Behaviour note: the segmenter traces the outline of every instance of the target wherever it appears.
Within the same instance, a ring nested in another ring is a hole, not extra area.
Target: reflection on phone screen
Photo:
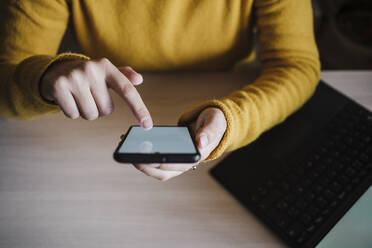
[[[119,150],[119,153],[184,153],[189,153],[193,154],[197,152],[194,145],[191,137],[187,127],[176,127],[158,126],[154,126],[151,130],[146,131],[142,128],[138,126],[133,126],[128,134]]]

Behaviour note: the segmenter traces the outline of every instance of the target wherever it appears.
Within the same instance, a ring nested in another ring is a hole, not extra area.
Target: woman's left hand
[[[162,181],[166,181],[187,171],[208,157],[211,152],[218,146],[225,132],[227,125],[225,117],[223,113],[220,109],[216,108],[207,108],[201,112],[196,121],[192,122],[190,125],[193,137],[195,138],[201,157],[200,161],[197,163],[189,164],[171,164],[167,163],[161,164],[137,164],[133,165],[138,169],[147,175],[153,177]]]

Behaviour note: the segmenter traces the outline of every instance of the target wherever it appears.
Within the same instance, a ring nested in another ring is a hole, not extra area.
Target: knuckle
[[[56,80],[51,88],[52,88],[53,92],[56,93],[59,91],[63,90],[65,87],[66,83],[64,79],[62,78],[60,78]]]
[[[105,57],[101,58],[97,61],[97,62],[102,65],[106,66],[111,65],[111,62]]]
[[[86,87],[86,83],[84,81],[80,80],[79,81],[75,81],[73,85],[74,85],[73,89],[74,88],[78,90],[77,92],[82,92],[85,87]]]
[[[94,62],[90,61],[85,62],[82,66],[82,70],[86,73],[89,74],[94,72],[96,70],[96,66]]]
[[[135,89],[131,84],[127,83],[126,83],[122,85],[121,88],[121,92],[122,92],[124,96],[130,96],[134,94],[136,90]]]
[[[85,80],[82,78],[78,79],[80,80],[74,80],[73,84],[77,89],[81,90],[86,88],[89,87],[89,83]]]
[[[69,78],[75,81],[80,81],[83,75],[82,71],[78,68],[76,68],[72,70],[69,75]]]
[[[141,119],[147,116],[149,116],[149,113],[147,109],[143,106],[138,108],[137,107],[136,111],[138,115],[139,115]]]
[[[54,86],[53,88],[57,90],[61,90],[65,88],[67,84],[67,79],[64,77],[60,77],[55,81]]]
[[[59,93],[65,90],[67,86],[67,82],[66,78],[62,77],[60,77],[54,82],[53,86],[48,89],[50,89],[50,93],[52,97],[56,98]]]

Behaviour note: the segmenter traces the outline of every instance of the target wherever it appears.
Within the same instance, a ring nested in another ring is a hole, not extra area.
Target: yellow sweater
[[[140,71],[199,70],[215,70],[228,69],[251,52],[253,40],[253,27],[258,26],[261,48],[260,59],[262,63],[262,74],[256,81],[222,99],[213,99],[198,106],[182,115],[179,122],[185,124],[195,119],[204,108],[212,106],[220,108],[224,113],[228,123],[226,132],[218,147],[212,153],[208,159],[218,158],[224,151],[236,149],[247,144],[257,138],[261,133],[282,121],[290,114],[301,106],[312,94],[318,82],[320,73],[320,65],[313,32],[311,0],[116,0],[1,0],[0,25],[0,115],[11,118],[28,119],[43,114],[60,111],[58,107],[44,102],[39,95],[38,85],[43,72],[56,60],[97,58],[106,57],[117,65],[129,65]],[[56,55],[61,39],[66,29],[69,18],[73,20],[77,40],[84,55],[68,53]]]

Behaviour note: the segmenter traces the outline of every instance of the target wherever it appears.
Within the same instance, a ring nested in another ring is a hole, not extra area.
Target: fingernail
[[[146,130],[150,130],[152,128],[153,124],[152,119],[149,117],[145,117],[147,118],[144,118],[141,122],[142,127]]]
[[[138,74],[134,77],[133,82],[134,85],[138,85],[142,83],[143,82],[143,78],[141,74],[137,73]]]
[[[200,138],[200,144],[201,148],[203,148],[208,145],[208,139],[206,134],[204,133],[201,134],[199,140]]]
[[[156,168],[160,166],[160,163],[151,163],[146,165],[148,165],[148,166]]]

